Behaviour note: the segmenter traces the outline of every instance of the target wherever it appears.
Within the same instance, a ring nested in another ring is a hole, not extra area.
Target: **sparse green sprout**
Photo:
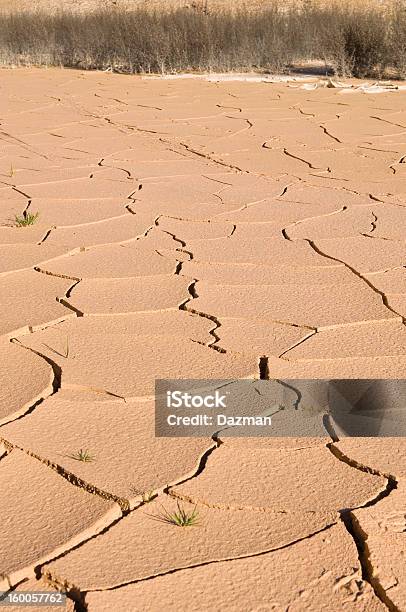
[[[23,227],[27,226],[34,225],[39,216],[38,212],[34,213],[30,213],[26,211],[24,211],[22,215],[22,216],[15,215],[15,223],[17,227]]]
[[[12,162],[10,165],[9,176],[11,178],[13,177],[15,172],[14,169]]]
[[[162,512],[154,518],[160,521],[181,527],[196,526],[199,524],[199,514],[195,506],[192,510],[186,510],[184,506],[177,500],[177,511],[170,512],[162,505]]]
[[[81,449],[79,451],[74,454],[67,456],[75,460],[83,462],[91,462],[95,460],[94,456],[90,453],[88,449],[85,450]]]

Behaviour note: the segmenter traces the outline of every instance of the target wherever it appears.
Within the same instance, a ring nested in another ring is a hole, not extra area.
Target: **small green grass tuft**
[[[162,512],[154,517],[156,519],[169,524],[174,525],[181,527],[197,526],[199,523],[199,514],[195,506],[191,511],[186,510],[182,504],[177,500],[177,511],[170,512],[162,505]]]
[[[22,227],[34,225],[37,220],[39,216],[38,212],[34,213],[30,213],[26,211],[24,211],[22,216],[15,215],[15,223],[17,227]]]
[[[95,460],[94,456],[90,453],[88,449],[85,450],[81,449],[74,454],[68,455],[68,457],[78,461],[85,462],[92,462]]]

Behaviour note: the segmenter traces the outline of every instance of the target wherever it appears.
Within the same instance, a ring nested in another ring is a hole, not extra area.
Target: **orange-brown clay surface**
[[[406,92],[303,88],[300,81],[286,83],[150,79],[93,72],[30,69],[1,71],[0,112],[0,480],[2,487],[0,553],[1,589],[68,591],[70,611],[237,611],[406,610],[405,532],[406,528],[406,441],[378,438],[332,440],[323,428],[319,438],[156,438],[154,432],[154,378],[249,378],[253,395],[263,362],[267,361],[269,378],[404,378],[406,366]],[[195,525],[182,528],[163,519],[162,511],[176,512],[178,505],[199,517]],[[15,222],[38,212],[33,225],[17,227]]]

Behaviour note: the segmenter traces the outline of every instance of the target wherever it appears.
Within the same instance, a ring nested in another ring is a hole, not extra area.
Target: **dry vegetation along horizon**
[[[213,10],[210,3],[197,3],[181,6],[175,3],[166,4],[159,10],[155,10],[156,5],[95,3],[84,5],[95,10],[72,11],[69,4],[61,11],[46,10],[47,4],[35,11],[17,10],[10,12],[0,11],[0,66],[59,66],[83,69],[96,69],[127,73],[174,73],[192,71],[261,71],[286,72],[295,64],[306,61],[323,62],[326,71],[340,76],[405,78],[406,72],[406,4],[401,0],[388,3],[370,2],[334,3],[330,5],[317,2],[263,3],[255,10],[241,3],[237,5],[219,5]]]

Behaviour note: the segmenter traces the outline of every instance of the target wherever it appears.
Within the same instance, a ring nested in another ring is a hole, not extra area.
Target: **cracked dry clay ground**
[[[68,610],[108,611],[181,610],[369,611],[406,610],[406,442],[402,439],[330,439],[326,431],[319,439],[154,438],[154,378],[249,378],[254,386],[260,374],[275,378],[328,377],[403,378],[406,361],[406,117],[404,92],[342,94],[336,89],[305,90],[292,84],[149,80],[111,74],[34,70],[2,70],[0,113],[0,288],[1,304],[0,373],[1,589],[68,591]],[[184,529],[154,520],[162,505],[170,511],[178,501],[199,511],[199,526]],[[33,227],[13,227],[15,214],[40,213]],[[81,462],[73,458],[79,449],[88,449],[94,461]],[[144,504],[151,491],[158,497]]]

